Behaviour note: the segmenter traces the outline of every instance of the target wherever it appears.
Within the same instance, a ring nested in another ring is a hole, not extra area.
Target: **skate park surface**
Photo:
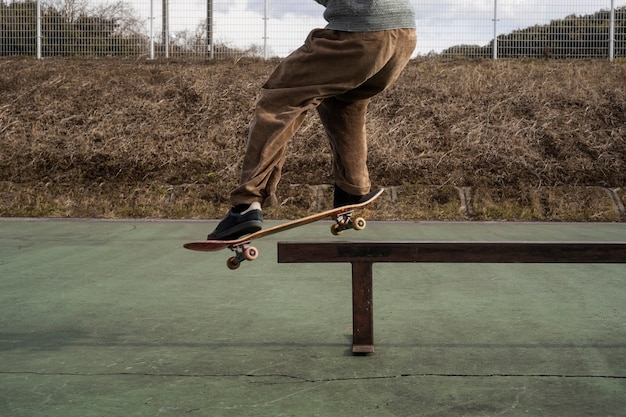
[[[226,266],[229,250],[203,254],[182,249],[183,243],[202,239],[217,223],[213,221],[175,221],[0,218],[0,416],[371,416],[626,416],[626,264],[498,264],[404,263],[374,264],[373,305],[376,353],[359,356],[351,354],[352,318],[350,263],[278,264],[276,243],[295,241],[601,241],[624,242],[626,223],[369,222],[365,231],[348,231],[338,238],[330,235],[330,222],[318,222],[256,241],[260,257],[232,272]]]

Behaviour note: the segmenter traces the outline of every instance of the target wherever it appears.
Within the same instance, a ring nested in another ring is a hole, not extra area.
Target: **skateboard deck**
[[[384,187],[368,194],[362,202],[335,208],[294,220],[249,234],[239,238],[231,240],[209,240],[187,243],[183,245],[185,249],[208,252],[230,248],[236,255],[228,259],[227,266],[231,269],[236,269],[243,260],[255,260],[258,256],[258,251],[255,247],[250,245],[250,241],[308,224],[322,219],[335,217],[335,222],[330,229],[333,234],[338,235],[344,230],[349,229],[361,230],[365,228],[366,222],[363,218],[359,217],[352,219],[352,212],[356,209],[363,207],[371,203],[384,192]]]

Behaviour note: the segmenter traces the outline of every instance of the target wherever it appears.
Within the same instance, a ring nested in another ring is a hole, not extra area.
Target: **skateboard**
[[[187,249],[197,251],[210,252],[228,248],[236,254],[227,260],[227,267],[232,270],[237,269],[244,260],[253,260],[257,258],[259,254],[258,249],[251,245],[251,241],[257,239],[301,226],[326,218],[332,218],[336,221],[331,225],[331,231],[333,235],[340,235],[343,231],[348,229],[361,230],[366,227],[366,222],[364,218],[360,217],[352,218],[354,210],[365,206],[371,203],[384,192],[384,187],[365,196],[362,202],[339,207],[311,215],[252,233],[233,240],[210,240],[187,243],[182,246]]]

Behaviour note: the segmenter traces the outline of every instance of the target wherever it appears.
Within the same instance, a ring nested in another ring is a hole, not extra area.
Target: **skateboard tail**
[[[223,241],[219,242],[213,241],[211,245],[207,245],[206,242],[193,242],[184,244],[183,247],[190,250],[208,252],[218,251],[226,248],[232,245],[233,243],[229,241]]]

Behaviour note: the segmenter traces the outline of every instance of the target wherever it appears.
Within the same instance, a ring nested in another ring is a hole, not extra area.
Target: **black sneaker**
[[[334,197],[333,204],[334,208],[336,208],[348,205],[355,204],[362,202],[365,196],[361,195],[356,195],[350,194],[341,189],[339,186],[335,185],[334,188]],[[365,195],[369,197],[369,194]]]
[[[250,205],[241,205],[231,208],[227,215],[218,225],[215,230],[208,235],[207,240],[232,240],[251,233],[261,230],[263,221],[263,216],[259,203],[254,203]]]

